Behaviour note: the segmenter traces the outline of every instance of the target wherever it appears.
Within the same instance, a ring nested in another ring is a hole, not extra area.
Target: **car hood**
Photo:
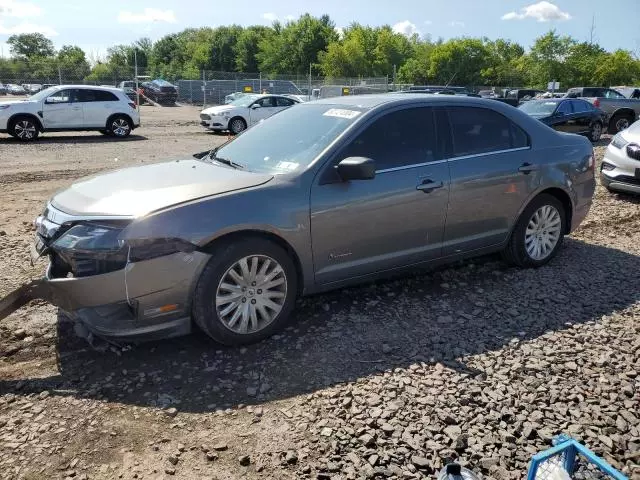
[[[229,112],[235,110],[237,107],[230,105],[224,105],[220,106],[212,107],[202,110],[201,114],[202,113],[203,113],[211,115],[219,115],[223,113],[224,112]]]
[[[31,103],[32,101],[28,99],[24,99],[20,100],[12,100],[0,101],[0,106],[18,104],[23,104],[28,102]]]
[[[138,217],[157,210],[201,198],[257,186],[269,182],[273,175],[241,171],[192,159],[187,159],[119,170],[86,178],[74,183],[71,187],[56,194],[50,201],[55,208],[72,215],[91,216],[115,216]]]

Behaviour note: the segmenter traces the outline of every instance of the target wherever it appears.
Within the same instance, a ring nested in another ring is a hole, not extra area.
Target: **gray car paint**
[[[115,202],[110,209],[103,208],[105,196],[119,196],[118,182],[130,186],[154,211],[138,215],[123,233],[126,241],[148,238],[178,238],[193,244],[202,253],[190,279],[174,279],[171,273],[172,256],[153,260],[167,263],[167,281],[175,280],[175,288],[161,289],[171,301],[185,306],[183,312],[188,312],[191,294],[208,255],[215,254],[216,241],[229,235],[263,234],[269,236],[287,247],[299,266],[301,293],[308,294],[383,275],[398,268],[453,260],[500,249],[505,245],[518,216],[534,196],[547,189],[558,189],[570,197],[572,220],[566,229],[575,228],[587,213],[595,186],[593,171],[587,167],[592,160],[592,146],[586,138],[558,133],[514,108],[499,102],[468,97],[435,97],[418,95],[374,95],[321,100],[311,103],[368,109],[327,147],[303,172],[274,176],[240,171],[201,162],[184,161],[131,169],[96,177],[54,197],[55,206],[68,213],[79,212],[84,216],[131,215],[132,211]],[[531,148],[486,155],[479,159],[442,159],[439,163],[407,168],[398,172],[380,173],[372,180],[322,184],[322,174],[339,160],[340,149],[376,118],[392,110],[420,106],[450,106],[476,106],[496,111],[520,125],[531,137]],[[416,185],[426,175],[443,182],[443,187],[428,195],[416,190]],[[76,279],[78,285],[91,282],[92,289],[86,289],[85,304],[74,304],[74,309],[93,303],[90,290],[99,290],[103,274],[95,277]],[[142,298],[154,297],[155,305],[162,305],[165,298],[152,283],[147,287],[143,284],[136,293]],[[537,169],[527,175],[517,170],[524,163],[533,163]],[[157,318],[157,330],[161,330],[176,318]],[[144,329],[130,328],[131,337],[150,330],[147,323]],[[99,303],[110,301],[101,293]],[[122,300],[120,290],[112,301]],[[175,189],[171,178],[178,179]],[[304,103],[293,108],[306,108]]]

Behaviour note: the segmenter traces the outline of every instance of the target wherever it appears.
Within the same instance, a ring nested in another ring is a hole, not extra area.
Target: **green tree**
[[[513,86],[522,85],[525,81],[523,72],[519,65],[518,61],[524,54],[524,49],[521,45],[507,40],[499,39],[494,41],[485,39],[485,45],[488,54],[487,63],[487,67],[483,69],[482,74],[483,80],[487,85],[498,86]]]
[[[19,59],[30,59],[38,57],[51,57],[56,53],[52,42],[41,33],[29,33],[27,34],[11,35],[7,41],[12,55]]]
[[[414,48],[413,56],[406,61],[398,71],[398,81],[401,83],[411,83],[421,85],[427,84],[433,82],[429,75],[431,53],[434,48],[434,44],[426,41],[417,44]]]
[[[250,26],[241,32],[234,47],[235,59],[235,69],[239,72],[258,72],[259,68],[256,56],[259,50],[259,43],[271,33],[273,29],[263,26]]]
[[[553,29],[546,34],[537,38],[530,52],[526,57],[525,63],[529,76],[529,83],[533,86],[540,88],[546,88],[548,82],[555,80],[560,81],[563,86],[566,82],[568,70],[565,63],[572,49],[575,45],[576,41],[570,37],[566,36],[561,37]]]
[[[482,70],[488,66],[489,53],[481,39],[463,38],[450,40],[434,47],[430,54],[428,76],[433,79],[436,83],[472,86],[482,84]]]
[[[596,44],[586,42],[571,44],[565,63],[565,69],[563,81],[565,85],[578,86],[583,86],[592,85],[594,81],[594,73],[599,65],[604,59],[606,52],[603,48]]]
[[[595,70],[593,76],[593,80],[595,84],[601,86],[624,85],[633,84],[634,81],[640,80],[640,62],[632,56],[630,52],[625,50],[619,49],[612,53],[606,54],[601,60]]]
[[[283,27],[278,22],[274,23],[274,32],[260,41],[259,46],[259,51],[256,56],[261,71],[272,73],[294,73],[303,74],[309,72],[309,66],[318,63],[319,52],[324,51],[331,42],[337,40],[338,36],[335,30],[335,26],[328,15],[324,15],[318,19],[308,14],[304,14],[298,20],[289,22]]]

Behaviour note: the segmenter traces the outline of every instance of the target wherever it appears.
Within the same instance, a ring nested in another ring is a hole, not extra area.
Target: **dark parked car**
[[[586,135],[592,142],[596,142],[600,139],[606,120],[606,113],[596,108],[589,102],[579,99],[562,99],[548,98],[550,99],[532,100],[519,105],[519,109],[558,131]]]
[[[0,95],[6,95],[7,91],[6,87],[1,83],[0,84]]]
[[[157,79],[150,82],[145,82],[140,85],[144,93],[145,97],[161,105],[174,105],[178,96],[177,88],[172,84],[164,80]]]
[[[220,343],[234,345],[257,342],[285,327],[298,297],[394,274],[402,269],[432,266],[501,250],[506,260],[521,267],[541,267],[559,252],[565,236],[580,225],[590,208],[595,187],[593,147],[585,137],[557,133],[519,110],[494,101],[460,96],[387,94],[338,97],[299,104],[260,122],[224,145],[192,158],[113,171],[81,181],[53,196],[37,221],[32,259],[45,255],[51,264],[44,279],[24,286],[0,302],[0,319],[19,308],[29,297],[50,300],[98,335],[120,338],[156,338],[188,333],[194,324]]]
[[[626,97],[618,91],[611,88],[595,87],[577,87],[571,88],[567,91],[566,98],[583,98],[602,110],[608,116],[607,128],[609,133],[615,134],[627,128],[640,118],[640,98]]]

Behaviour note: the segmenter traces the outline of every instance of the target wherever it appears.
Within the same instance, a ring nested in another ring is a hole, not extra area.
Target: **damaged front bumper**
[[[200,272],[210,257],[204,253],[196,251],[189,253],[180,252],[136,263],[130,263],[123,269],[98,275],[75,278],[52,278],[50,264],[44,277],[21,286],[0,300],[0,319],[4,318],[34,299],[41,299],[61,308],[73,319],[81,322],[94,334],[107,338],[127,340],[142,340],[164,338],[188,333],[190,329],[190,297]]]
[[[0,320],[19,309],[33,299],[42,299],[62,309],[73,319],[81,322],[92,332],[101,337],[125,340],[143,340],[174,336],[189,333],[191,325],[191,296],[200,273],[210,256],[195,249],[193,245],[178,239],[130,239],[116,244],[117,250],[103,249],[105,243],[114,244],[116,235],[120,230],[107,220],[81,218],[69,216],[49,205],[42,216],[37,219],[35,241],[30,250],[32,265],[41,257],[48,256],[49,263],[44,277],[23,285],[0,300]],[[80,242],[85,242],[83,248],[79,248]]]

